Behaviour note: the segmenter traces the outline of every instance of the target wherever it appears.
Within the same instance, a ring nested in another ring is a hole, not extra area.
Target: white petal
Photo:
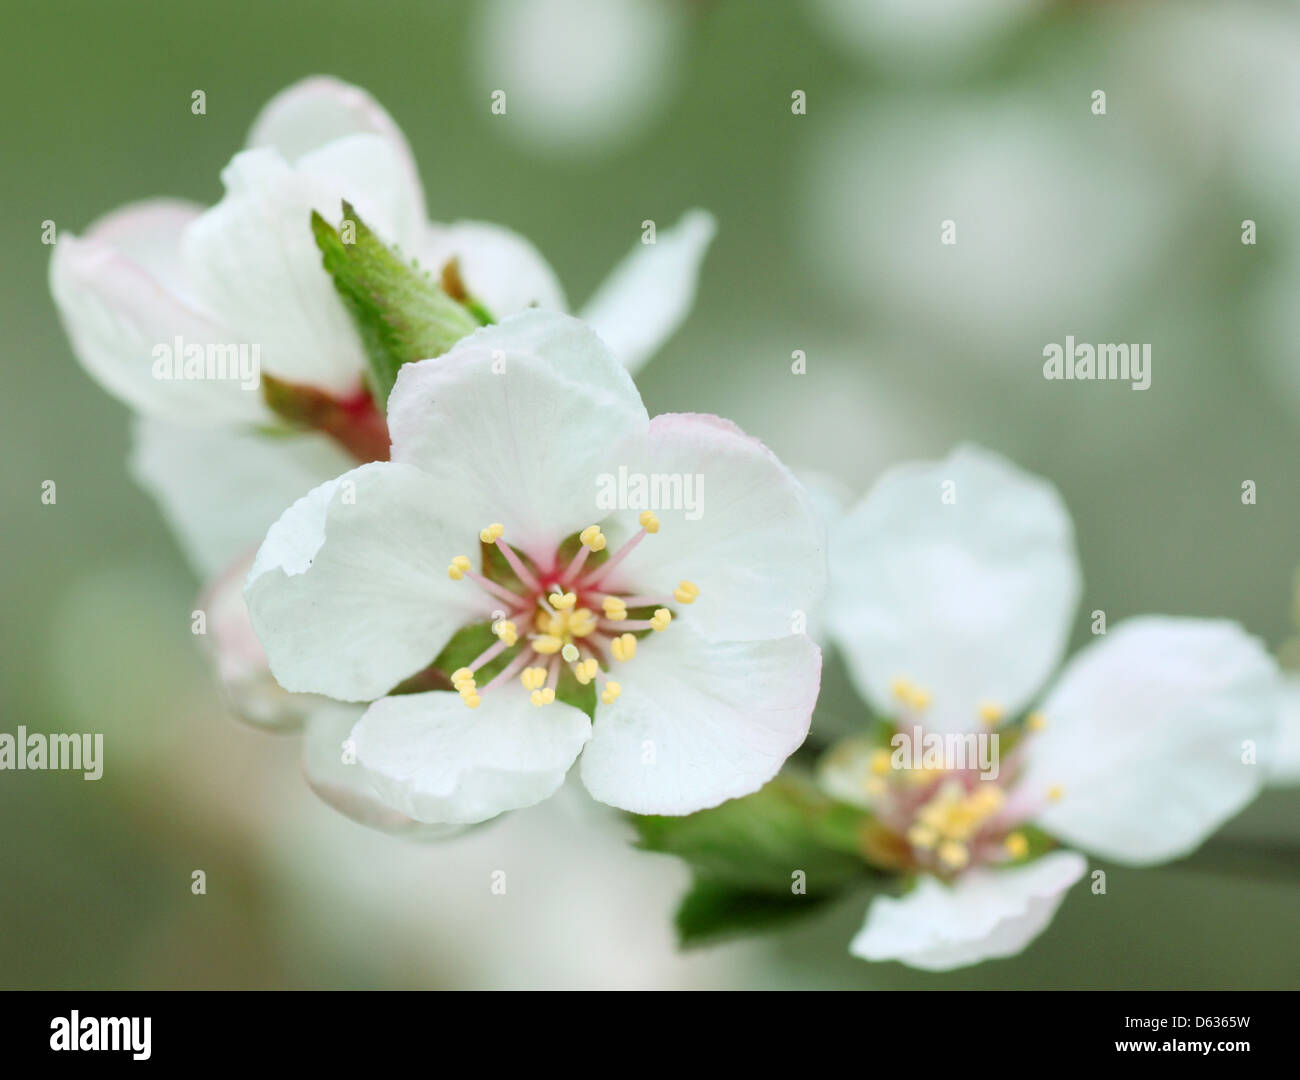
[[[591,325],[633,374],[659,349],[684,321],[694,301],[701,263],[716,232],[716,221],[706,211],[694,210],[686,213],[674,227],[658,232],[653,245],[638,242],[605,281],[584,308],[580,316]]]
[[[314,162],[317,174],[291,169],[273,149],[248,150],[238,154],[221,174],[227,190],[223,199],[188,226],[181,243],[186,269],[203,303],[236,329],[248,344],[258,344],[264,370],[285,380],[312,385],[337,394],[349,394],[360,386],[365,359],[361,339],[325,270],[309,224],[313,208],[334,224],[341,219],[341,198],[350,198],[363,218],[395,223],[403,218],[403,210],[387,204],[393,189],[348,191],[336,186],[335,180],[349,172],[363,177],[395,166],[383,139],[356,135],[329,148],[328,159]]]
[[[366,706],[346,704],[311,698],[322,703],[315,708],[308,720],[302,748],[302,768],[309,785],[322,800],[349,818],[369,827],[418,840],[435,840],[448,838],[463,831],[461,826],[441,824],[423,824],[389,807],[377,795],[372,774],[355,760],[355,746],[351,741],[351,732],[366,710]]]
[[[190,299],[190,287],[180,267],[179,247],[182,231],[201,211],[195,206],[170,200],[155,200],[126,207],[95,223],[83,238],[65,232],[56,244],[49,271],[50,288],[77,357],[88,373],[106,390],[136,410],[196,425],[262,421],[270,416],[257,387],[244,388],[239,380],[192,380],[155,377],[155,348],[164,347],[171,356],[178,336],[191,345],[237,344],[232,332]]]
[[[567,311],[567,302],[560,282],[546,260],[526,238],[502,226],[485,222],[461,221],[451,225],[429,225],[416,252],[420,264],[436,278],[449,260],[457,259],[461,278],[470,294],[483,305],[497,322],[530,308],[557,311]]]
[[[227,568],[231,561],[253,551],[285,508],[312,489],[348,470],[355,462],[327,436],[310,433],[271,437],[250,428],[182,428],[158,420],[140,419],[135,423],[129,467],[135,479],[154,497],[195,571],[204,579]]]
[[[1152,616],[1129,620],[1115,627],[1072,660],[1042,706],[1048,726],[1028,744],[1021,791],[1042,794],[1058,783],[1065,797],[1045,809],[1036,820],[1052,834],[1097,855],[1133,865],[1163,861],[1186,854],[1254,797],[1265,779],[1266,765],[1242,764],[1245,740],[1267,747],[1276,730],[1280,683],[1275,663],[1261,644],[1232,622]]]
[[[943,462],[910,464],[887,471],[859,506],[849,512],[831,538],[831,583],[828,593],[828,622],[859,690],[880,710],[891,710],[890,685],[898,678],[909,679],[931,693],[933,701],[925,720],[935,731],[963,730],[976,722],[980,703],[992,702],[1012,714],[1026,704],[1060,661],[1081,586],[1071,520],[1053,486],[1015,467],[999,455],[974,447],[960,447]]]
[[[261,111],[253,124],[248,140],[248,147],[272,147],[291,164],[308,154],[344,137],[357,134],[379,135],[388,144],[391,158],[398,163],[408,192],[405,198],[423,210],[424,198],[414,158],[406,138],[388,112],[363,89],[328,76],[313,76],[301,80],[277,94]]]
[[[265,651],[253,628],[243,593],[244,582],[253,560],[254,551],[250,548],[244,557],[234,561],[209,585],[199,600],[199,606],[206,614],[206,632],[200,639],[210,653],[218,682],[232,711],[246,722],[260,728],[278,731],[297,730],[329,700],[315,695],[290,693],[276,682],[269,667]]]
[[[902,898],[878,897],[872,902],[865,925],[850,944],[850,953],[865,960],[896,960],[924,970],[949,970],[994,958],[1012,956],[1023,950],[1049,923],[1068,889],[1087,871],[1087,861],[1077,853],[1058,850],[1024,865],[1006,870],[979,868],[969,871],[950,886],[924,875],[914,889]]]
[[[467,581],[450,582],[446,568],[456,553],[440,514],[438,488],[416,468],[371,462],[323,485],[299,500],[271,527],[250,573],[245,593],[254,625],[278,681],[289,691],[321,693],[345,701],[372,700],[433,661],[456,629],[477,617],[489,618],[493,604]]]
[[[684,815],[759,790],[805,739],[820,684],[821,651],[803,634],[762,642],[709,643],[685,626],[675,626],[643,640],[634,659],[611,672],[623,692],[612,705],[598,705],[592,742],[581,759],[581,779],[595,798],[634,813]]]
[[[1267,762],[1267,779],[1270,784],[1281,786],[1300,783],[1300,676],[1289,672],[1284,677],[1281,693],[1278,731],[1271,748]]]
[[[823,526],[804,488],[769,449],[728,421],[702,414],[662,414],[651,422],[649,450],[642,469],[651,476],[681,477],[679,506],[655,509],[661,523],[660,532],[646,537],[605,583],[646,593],[671,592],[683,578],[700,587],[700,597],[677,612],[714,640],[752,640],[804,632],[810,614],[825,589],[825,539]],[[619,475],[611,469],[611,482]]]
[[[369,771],[377,795],[392,808],[418,821],[467,824],[482,821],[508,810],[534,805],[553,794],[590,735],[590,723],[583,712],[560,702],[536,708],[517,686],[503,686],[483,696],[481,706],[471,711],[454,692],[434,692],[385,698],[373,704],[352,732],[358,762]]]
[[[559,540],[597,521],[597,477],[619,459],[621,445],[643,442],[650,422],[630,377],[597,337],[577,319],[555,313],[527,312],[472,334],[440,358],[403,366],[387,405],[393,460],[417,465],[436,480],[447,519],[466,529],[468,538],[490,522],[501,522],[506,527],[506,539],[549,561]]]

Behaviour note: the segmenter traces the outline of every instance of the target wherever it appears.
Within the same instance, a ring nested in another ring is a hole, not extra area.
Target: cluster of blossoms
[[[157,499],[202,578],[219,673],[239,712],[267,727],[308,726],[307,772],[318,792],[356,818],[385,827],[456,828],[539,802],[557,790],[574,764],[595,799],[637,814],[686,815],[760,790],[805,740],[820,687],[821,653],[802,627],[820,614],[878,722],[873,734],[831,747],[817,773],[827,793],[864,811],[861,857],[914,883],[902,898],[876,898],[851,952],[937,970],[1015,953],[1041,932],[1088,865],[1080,851],[1135,865],[1181,857],[1255,796],[1264,779],[1248,747],[1273,745],[1280,695],[1276,666],[1259,644],[1230,622],[1145,616],[1118,625],[1079,654],[1039,698],[1064,653],[1082,586],[1070,519],[1054,489],[988,452],[962,448],[944,462],[891,470],[859,506],[832,521],[827,604],[825,527],[807,491],[761,443],[714,415],[648,415],[631,377],[685,316],[714,224],[698,210],[627,258],[575,319],[552,270],[525,239],[493,224],[431,224],[410,150],[390,116],[359,89],[317,77],[277,95],[223,174],[225,197],[211,209],[163,199],[128,207],[56,245],[50,285],[79,359],[91,374],[138,413],[132,469]],[[345,199],[383,241],[435,273],[458,304],[446,351],[401,366],[386,402],[366,380],[367,345],[323,266],[310,215],[340,227]],[[154,378],[151,347],[178,338],[206,347],[257,342],[268,385],[311,405],[292,425],[269,393],[251,394],[240,382]],[[702,478],[709,505],[602,506],[599,478],[616,474]],[[906,735],[997,738],[997,772],[974,760],[898,763],[888,747]]]

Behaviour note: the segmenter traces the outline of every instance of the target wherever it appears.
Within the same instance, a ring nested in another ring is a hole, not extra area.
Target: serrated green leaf
[[[348,202],[343,203],[343,228],[353,234],[349,240],[314,211],[310,223],[324,265],[360,331],[369,362],[368,383],[377,405],[383,409],[402,364],[441,355],[480,325],[480,320],[466,306],[449,296],[435,281],[376,237]]]

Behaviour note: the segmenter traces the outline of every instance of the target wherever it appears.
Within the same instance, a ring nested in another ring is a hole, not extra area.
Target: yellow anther
[[[589,684],[593,679],[598,669],[598,664],[594,657],[573,665],[573,671],[580,684],[585,685]]]
[[[493,523],[481,530],[479,534],[481,542],[489,544],[494,542],[504,534],[504,526],[499,523]]]
[[[461,555],[454,557],[449,566],[448,575],[451,580],[461,580],[465,572],[470,570],[472,565],[468,557]]]
[[[966,866],[969,861],[969,853],[964,844],[949,840],[939,844],[936,852],[941,862],[951,869],[957,870]]]
[[[635,656],[637,645],[637,639],[630,633],[625,633],[611,641],[610,646],[611,652],[615,659],[622,661],[629,661]]]
[[[926,850],[933,848],[939,839],[936,830],[926,825],[913,825],[907,832],[907,840],[912,846]]]
[[[566,662],[571,663],[579,659],[580,654],[578,649],[573,643],[565,643],[561,650],[561,656]]]
[[[550,593],[548,599],[552,606],[558,611],[566,611],[574,607],[577,599],[576,594],[572,592],[565,593]]]
[[[542,634],[532,639],[532,647],[539,653],[546,655],[551,655],[559,652],[564,643],[560,637],[550,634]]]
[[[690,581],[682,580],[678,585],[673,594],[674,598],[680,603],[685,604],[693,603],[700,593],[700,588]]]
[[[555,699],[555,690],[548,688],[533,690],[530,695],[530,700],[533,705],[539,707],[553,703]]]
[[[579,608],[571,613],[568,617],[568,632],[575,637],[585,637],[594,632],[597,626],[597,618],[588,608]]]
[[[613,680],[608,680],[605,684],[601,697],[603,704],[610,705],[621,695],[621,685],[617,682]]]
[[[1058,802],[1062,800],[1065,794],[1065,790],[1063,786],[1059,784],[1055,784],[1050,787],[1047,792],[1047,797],[1050,802]]]
[[[892,759],[889,751],[882,749],[878,749],[872,752],[870,760],[870,771],[877,776],[883,776],[888,774],[892,767]]]
[[[891,692],[895,698],[913,710],[924,710],[930,704],[931,696],[927,691],[906,679],[899,678],[894,680],[891,685]]]
[[[874,776],[868,778],[864,786],[867,794],[874,798],[879,798],[885,794],[888,786],[880,777]]]
[[[462,699],[464,703],[468,708],[473,709],[477,708],[481,703],[481,697],[476,693],[462,693]]]
[[[650,620],[651,626],[654,631],[662,631],[666,629],[672,620],[672,614],[667,608],[658,608]]]
[[[1028,854],[1029,846],[1027,838],[1021,832],[1015,832],[1008,835],[1004,841],[1004,847],[1008,855],[1014,859],[1022,859]]]
[[[981,720],[988,726],[994,726],[1000,723],[1004,716],[1004,709],[995,703],[989,702],[980,703],[979,710],[979,715]]]
[[[660,522],[656,514],[651,511],[645,510],[639,516],[639,522],[648,534],[654,534],[658,532],[660,527]]]
[[[1035,732],[1039,732],[1045,729],[1047,725],[1047,717],[1041,712],[1036,711],[1029,714],[1026,719],[1026,726],[1029,731]]]
[[[607,617],[614,620],[621,620],[627,618],[627,611],[625,603],[622,598],[616,596],[608,595],[602,601],[602,607]]]
[[[498,638],[504,642],[508,647],[514,646],[517,642],[518,638],[518,631],[514,622],[507,620],[502,620],[494,625],[494,632]]]
[[[977,815],[981,817],[990,816],[1000,810],[1005,801],[1005,793],[1001,788],[992,783],[984,783],[971,794],[967,801],[967,806]]]
[[[473,671],[467,667],[462,667],[453,672],[450,677],[453,685],[458,686],[463,683],[467,682],[472,685],[475,683],[475,676]]]
[[[542,667],[527,667],[520,675],[521,682],[525,689],[536,690],[543,686],[547,677],[547,670]]]
[[[598,525],[592,525],[583,530],[579,535],[580,542],[594,552],[602,551],[607,545],[607,540]]]

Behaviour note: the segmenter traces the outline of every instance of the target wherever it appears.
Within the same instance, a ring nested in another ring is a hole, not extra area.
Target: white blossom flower
[[[407,816],[425,822],[470,823],[543,800],[556,789],[583,747],[581,778],[596,799],[638,813],[684,814],[756,791],[803,741],[819,686],[820,651],[791,625],[818,597],[825,581],[822,527],[799,484],[765,447],[716,416],[669,414],[650,419],[627,372],[590,328],[566,315],[530,311],[475,333],[440,358],[404,366],[388,402],[393,459],[361,466],[316,489],[293,505],[270,530],[250,573],[244,595],[275,675],[285,689],[373,703],[351,734],[358,758],[384,802]],[[492,645],[449,675],[456,689],[382,696],[432,662],[460,629],[490,624]],[[599,495],[612,475],[679,478],[702,496],[693,508],[680,499],[650,509],[633,489],[612,508]],[[564,700],[560,679],[596,699],[593,718]]]
[[[421,182],[407,141],[386,111],[362,90],[330,78],[313,76],[286,89],[267,104],[253,125],[247,146],[224,169],[225,197],[211,209],[172,199],[147,200],[112,212],[80,236],[61,233],[51,264],[49,283],[76,355],[89,374],[136,412],[131,471],[160,504],[194,570],[209,584],[208,599],[221,616],[210,639],[236,710],[259,723],[284,724],[299,712],[257,663],[260,648],[240,612],[243,571],[268,527],[290,502],[361,460],[387,456],[388,436],[362,382],[365,357],[360,338],[321,262],[308,222],[313,209],[337,224],[344,197],[378,233],[435,273],[454,257],[467,288],[497,319],[533,306],[562,310],[568,305],[555,273],[527,240],[498,225],[469,221],[446,225],[427,222]],[[659,230],[655,246],[638,244],[594,295],[584,315],[631,370],[639,367],[677,327],[691,306],[699,264],[715,230],[710,215],[693,210],[674,228]],[[156,379],[153,349],[180,339],[188,345],[258,345],[262,372],[327,393],[355,415],[359,436],[346,446],[315,432],[266,435],[262,426],[277,421],[259,393],[233,379]]]
[[[856,956],[940,971],[1018,952],[1044,929],[1068,890],[1088,869],[1082,853],[1050,848],[1049,838],[1117,863],[1142,866],[1184,856],[1255,796],[1266,776],[1251,750],[1269,745],[1277,723],[1280,683],[1276,665],[1259,642],[1230,621],[1152,616],[1133,618],[1112,627],[1067,664],[1051,688],[1041,689],[1061,659],[1082,587],[1070,518],[1055,488],[987,451],[966,446],[939,463],[910,464],[890,471],[832,530],[828,624],[861,694],[902,733],[920,730],[937,755],[920,766],[874,739],[858,739],[831,749],[823,763],[822,778],[831,793],[871,809],[876,823],[868,844],[877,861],[919,879],[903,898],[877,897],[850,948]],[[997,734],[1003,749],[997,771],[939,758],[933,735]]]

